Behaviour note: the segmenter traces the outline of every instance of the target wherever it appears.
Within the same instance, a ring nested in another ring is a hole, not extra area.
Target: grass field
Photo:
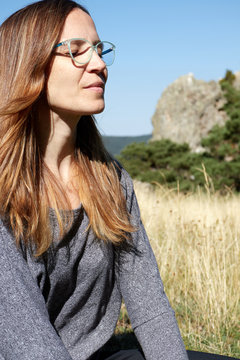
[[[158,187],[154,191],[151,185],[135,182],[135,188],[141,211],[142,219],[146,229],[157,260],[167,295],[173,308],[174,308],[184,342],[187,349],[207,352],[240,358],[240,220],[240,198],[230,193],[223,197],[208,190],[205,194],[201,192],[187,195]],[[129,331],[128,321],[123,307],[118,332]]]

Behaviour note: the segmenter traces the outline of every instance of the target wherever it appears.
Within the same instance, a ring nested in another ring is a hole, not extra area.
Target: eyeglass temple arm
[[[104,51],[103,50],[102,55],[104,55],[114,50],[112,49],[108,49]]]
[[[54,46],[53,49],[54,49],[61,46],[62,45],[63,45],[67,42],[63,41],[65,42],[62,42]]]

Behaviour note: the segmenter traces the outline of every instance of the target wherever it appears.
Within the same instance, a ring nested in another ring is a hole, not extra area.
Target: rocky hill
[[[223,125],[227,119],[226,113],[222,110],[225,100],[220,86],[218,82],[214,81],[207,82],[195,79],[192,73],[180,77],[166,88],[157,104],[156,110],[152,118],[153,129],[152,140],[158,140],[168,138],[175,142],[180,143],[187,142],[193,151],[201,151],[201,139],[206,136],[211,129],[216,124]],[[240,72],[236,74],[235,86],[240,88]]]

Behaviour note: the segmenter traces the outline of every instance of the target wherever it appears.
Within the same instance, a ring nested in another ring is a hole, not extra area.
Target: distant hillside
[[[148,141],[152,136],[150,133],[149,135],[135,136],[102,136],[105,147],[106,147],[110,154],[115,155],[113,156],[119,155],[122,149],[129,144],[135,142],[137,143],[142,142],[148,142]]]

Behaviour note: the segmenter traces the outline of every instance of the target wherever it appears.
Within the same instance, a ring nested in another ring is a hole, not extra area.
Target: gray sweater
[[[133,222],[139,229],[132,234],[133,247],[116,248],[111,244],[107,245],[95,238],[91,230],[87,231],[88,218],[83,208],[74,210],[74,221],[72,227],[67,234],[60,242],[54,241],[49,251],[39,258],[34,258],[30,250],[22,246],[18,250],[10,230],[1,221],[0,226],[0,335],[0,359],[15,360],[86,360],[106,343],[113,333],[118,317],[122,298],[124,299],[134,331],[141,345],[147,360],[186,360],[187,356],[174,315],[164,291],[154,256],[140,218],[139,210],[130,176],[122,169],[121,182],[127,201],[127,205]],[[57,235],[58,230],[54,212],[50,211],[53,232]]]

